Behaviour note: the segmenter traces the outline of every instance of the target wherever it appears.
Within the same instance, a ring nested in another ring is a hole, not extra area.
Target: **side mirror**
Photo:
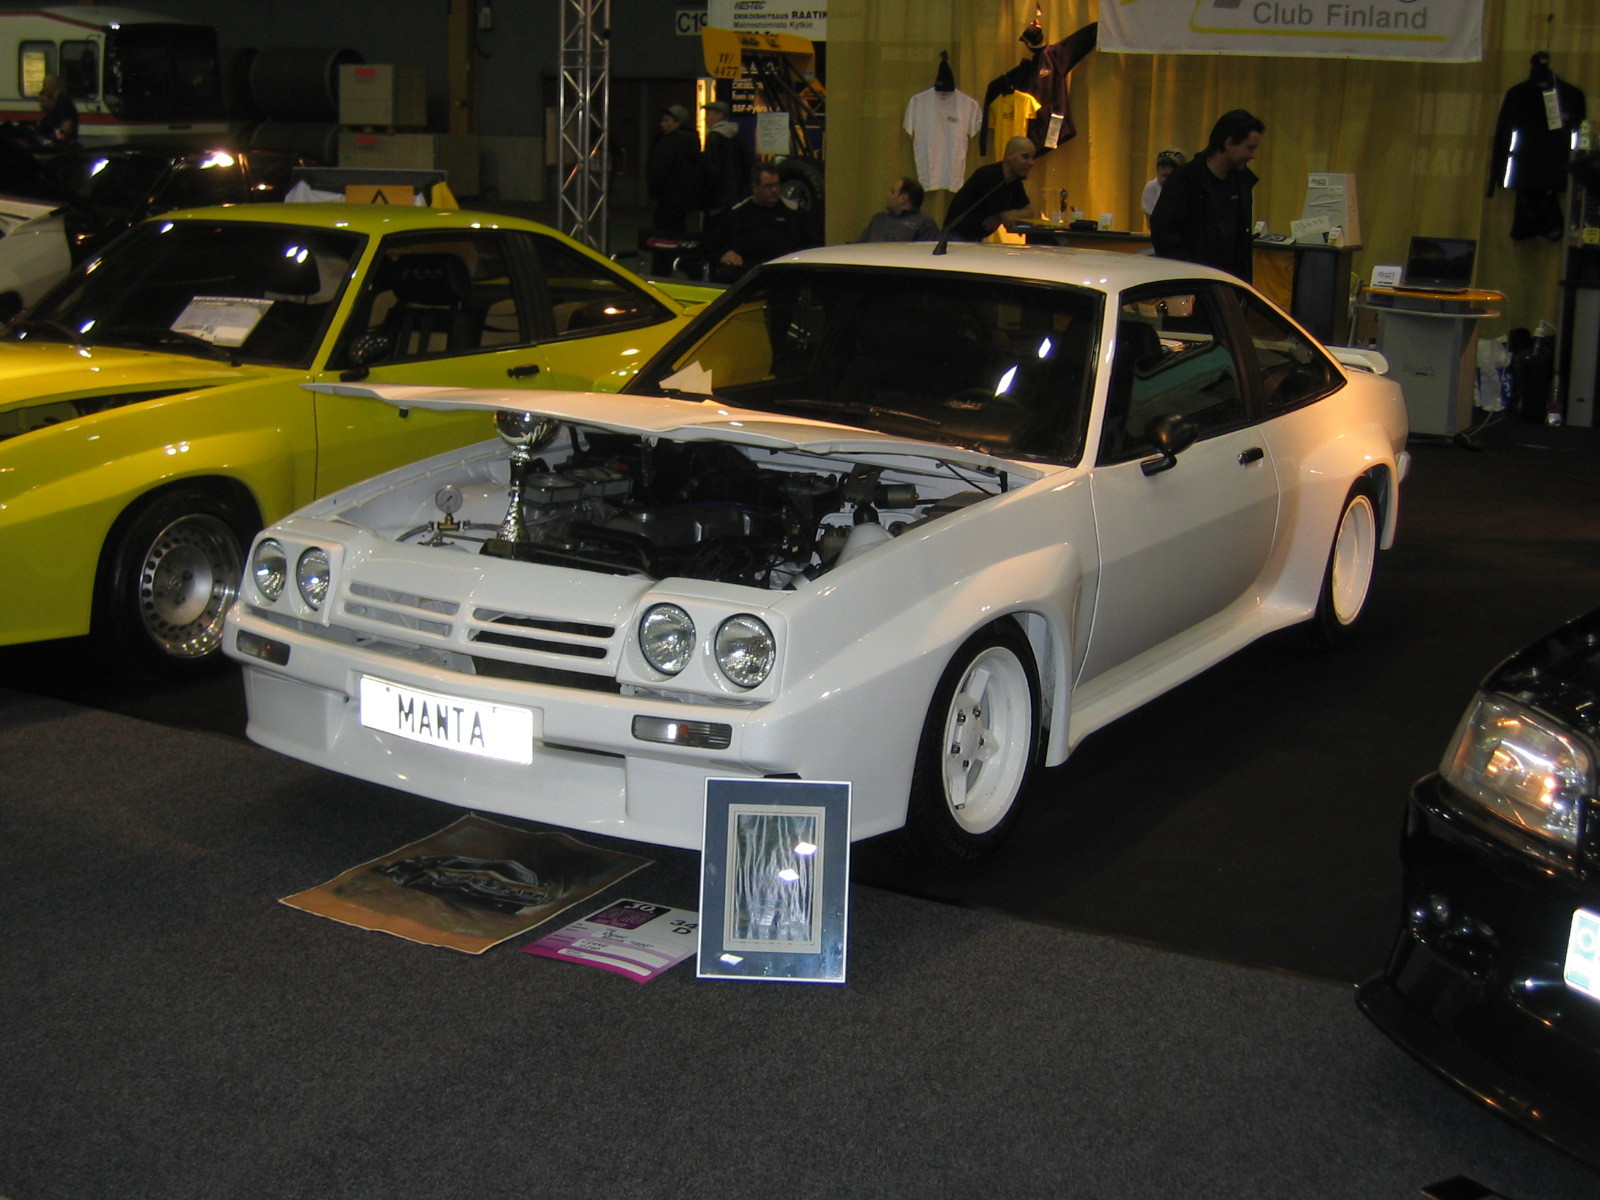
[[[367,378],[370,366],[388,357],[393,352],[394,342],[390,335],[378,332],[370,332],[358,336],[351,342],[347,355],[350,368],[341,373],[341,381],[358,381]]]
[[[1153,443],[1158,452],[1158,457],[1141,461],[1141,469],[1147,477],[1170,469],[1176,465],[1176,456],[1195,442],[1200,429],[1195,422],[1178,414],[1164,414],[1152,418],[1145,430],[1145,437]]]

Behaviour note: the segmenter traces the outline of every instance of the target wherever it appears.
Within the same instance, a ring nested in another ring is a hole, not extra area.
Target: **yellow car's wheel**
[[[171,676],[191,673],[219,663],[224,618],[237,594],[252,525],[234,504],[201,488],[185,487],[157,495],[126,513],[113,532],[103,557],[93,622],[93,634],[119,663],[141,673]]]

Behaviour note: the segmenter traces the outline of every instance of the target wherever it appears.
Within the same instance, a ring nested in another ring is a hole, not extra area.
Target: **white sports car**
[[[224,646],[245,668],[252,739],[300,760],[465,806],[660,844],[699,847],[707,779],[780,777],[851,782],[853,838],[893,831],[926,858],[958,863],[983,856],[1006,833],[1037,766],[1061,763],[1083,737],[1271,631],[1296,624],[1322,643],[1338,642],[1362,614],[1379,548],[1391,544],[1408,457],[1402,393],[1372,351],[1327,350],[1250,287],[1215,271],[1169,260],[1048,248],[911,244],[830,247],[759,267],[695,320],[619,395],[314,384],[415,409],[482,407],[502,436],[379,477],[316,502],[265,530],[255,542]]]

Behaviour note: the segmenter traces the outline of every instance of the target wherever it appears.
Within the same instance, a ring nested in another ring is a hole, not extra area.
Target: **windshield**
[[[72,276],[8,329],[9,340],[62,340],[82,344],[179,351],[222,360],[306,367],[312,360],[365,238],[349,232],[281,225],[207,221],[150,221],[131,230],[81,272]]]
[[[786,264],[763,268],[724,298],[682,339],[645,369],[632,390],[689,396],[712,395],[738,407],[798,415],[1011,456],[1075,462],[1081,454],[1103,298],[1096,292],[981,275]]]

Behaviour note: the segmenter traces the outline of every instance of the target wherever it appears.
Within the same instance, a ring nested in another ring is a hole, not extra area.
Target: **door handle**
[[[514,366],[507,369],[506,373],[508,377],[514,379],[530,378],[540,373],[540,366],[536,364],[525,364]]]
[[[1262,460],[1265,456],[1264,449],[1260,447],[1252,447],[1240,453],[1238,457],[1238,461],[1240,465],[1247,465]]]

